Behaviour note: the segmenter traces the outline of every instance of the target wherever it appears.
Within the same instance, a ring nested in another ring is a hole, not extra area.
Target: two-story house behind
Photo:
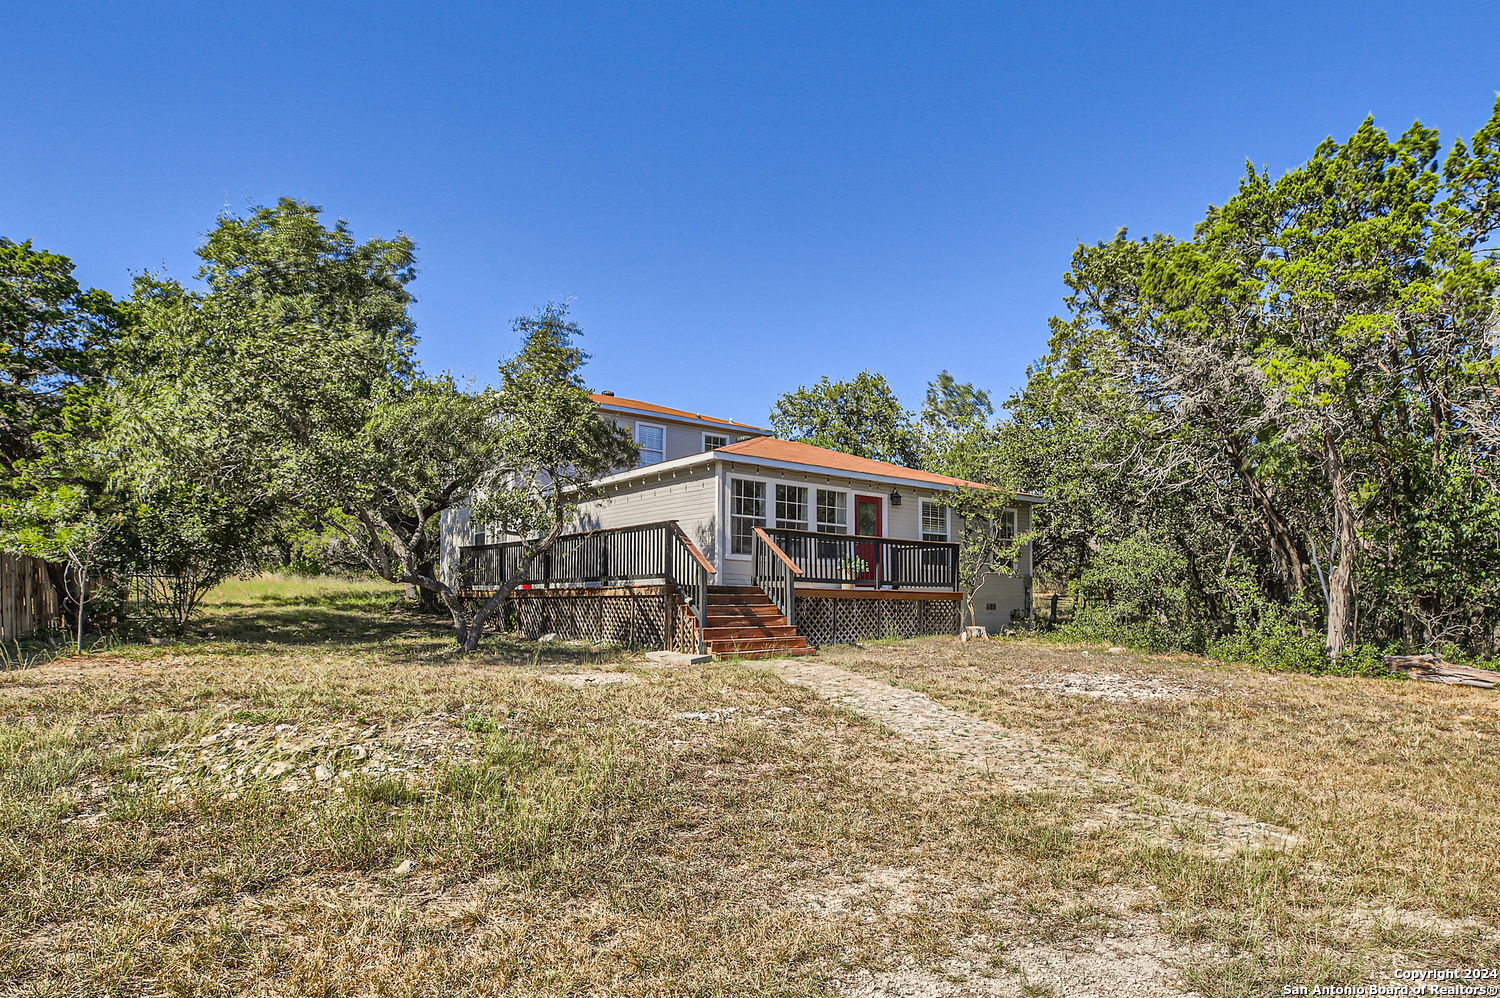
[[[943,500],[955,491],[986,486],[770,436],[764,428],[605,393],[593,395],[601,416],[628,430],[640,448],[640,463],[596,481],[598,496],[580,505],[575,533],[562,540],[515,602],[525,628],[749,656],[806,652],[814,644],[926,633],[957,633],[961,618],[957,549],[962,525]],[[497,583],[516,541],[490,536],[459,509],[443,521],[444,573],[452,585],[477,593]],[[975,596],[978,623],[996,630],[1030,610],[1031,553],[1023,548],[1012,572],[989,577]],[[1007,529],[1026,532],[1038,496],[1020,495],[1007,515]]]

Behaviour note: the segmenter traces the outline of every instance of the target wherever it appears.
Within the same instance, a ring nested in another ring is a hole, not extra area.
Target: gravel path
[[[835,666],[794,660],[768,660],[763,664],[787,683],[811,689],[817,694],[887,728],[903,738],[982,769],[1015,791],[1074,788],[1089,794],[1101,789],[1118,798],[1122,790],[1134,797],[1129,804],[1101,804],[1086,813],[1079,825],[1081,831],[1121,822],[1160,842],[1196,847],[1212,855],[1228,855],[1247,849],[1284,848],[1297,844],[1301,839],[1286,829],[1239,814],[1173,801],[1137,786],[1113,772],[1087,767],[1076,759],[1031,737],[955,711],[916,691],[901,688]]]

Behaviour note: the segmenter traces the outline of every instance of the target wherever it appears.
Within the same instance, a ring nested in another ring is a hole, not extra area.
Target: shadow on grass
[[[391,592],[349,590],[306,593],[271,593],[205,603],[203,616],[193,630],[214,641],[251,646],[300,647],[334,645],[352,649],[387,650],[398,644],[407,652],[432,657],[435,664],[464,660],[440,655],[454,646],[451,622],[446,616],[417,614],[401,605]],[[596,647],[580,644],[543,644],[515,634],[488,633],[472,661],[499,661],[509,664],[588,664],[616,661],[627,651],[614,647]]]
[[[450,623],[443,617],[419,615],[398,606],[390,593],[334,590],[314,593],[279,594],[275,593],[207,603],[202,617],[193,629],[219,640],[256,644],[305,645],[328,644],[378,644],[404,637],[438,639],[451,635]]]

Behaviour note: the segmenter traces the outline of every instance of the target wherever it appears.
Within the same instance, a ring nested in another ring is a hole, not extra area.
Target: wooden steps
[[[758,586],[714,586],[709,588],[704,636],[708,651],[718,657],[757,658],[779,658],[814,654],[816,649],[788,623],[785,617]]]

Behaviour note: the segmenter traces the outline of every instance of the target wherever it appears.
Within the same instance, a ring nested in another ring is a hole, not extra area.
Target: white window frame
[[[811,517],[812,529],[819,532],[840,533],[847,534],[851,532],[850,520],[851,492],[843,488],[820,486],[812,486],[813,493]],[[843,515],[843,523],[831,526],[843,528],[839,529],[824,530],[825,523],[819,515],[821,505],[817,500],[817,492],[822,492],[842,496],[844,500],[842,509]]]
[[[728,434],[722,433],[704,432],[702,435],[702,452],[708,453],[737,441]],[[709,439],[714,439],[724,441],[721,444],[710,446]]]
[[[951,508],[937,500],[922,499],[919,503],[918,532],[918,539],[923,541],[938,540],[950,543],[953,539],[953,517]],[[944,525],[941,538],[930,538],[926,535],[937,531],[928,531],[926,525],[929,508],[936,508],[942,510]]]
[[[807,484],[787,481],[777,481],[770,497],[771,505],[768,510],[770,520],[780,529],[809,530],[810,516],[816,515],[809,502],[809,497],[814,487]],[[780,497],[774,493],[782,489],[799,489],[802,493],[801,505],[804,517],[799,521],[789,520],[784,525],[780,518]]]
[[[950,542],[954,540],[953,532],[954,516],[952,508],[939,501],[931,499],[920,499],[919,504],[917,530],[918,540],[929,542],[933,541]],[[927,515],[931,508],[943,510],[943,528],[941,538],[928,536],[939,532],[927,530]],[[922,565],[937,566],[944,564],[946,556],[940,550],[922,549]]]
[[[733,550],[735,538],[735,481],[741,481],[758,483],[762,489],[762,501],[764,505],[764,512],[759,525],[764,527],[771,521],[774,510],[774,481],[756,476],[729,475],[726,493],[727,504],[726,517],[726,557],[749,560],[753,555],[753,542],[750,551],[738,553]]]
[[[664,425],[637,421],[634,425],[633,439],[642,452],[638,467],[645,467],[666,460],[666,429]],[[656,453],[661,456],[655,461],[646,460],[647,449],[641,446],[641,432],[642,428],[657,430],[661,435],[661,450],[651,450],[650,453]]]
[[[811,518],[813,529],[820,533],[851,534],[853,529],[852,524],[853,490],[833,486],[815,485],[812,487]],[[817,492],[824,492],[843,497],[843,523],[839,526],[843,529],[825,530],[824,523],[819,517],[819,504],[817,500]],[[817,553],[820,558],[837,557],[838,542],[830,541],[819,541]]]

